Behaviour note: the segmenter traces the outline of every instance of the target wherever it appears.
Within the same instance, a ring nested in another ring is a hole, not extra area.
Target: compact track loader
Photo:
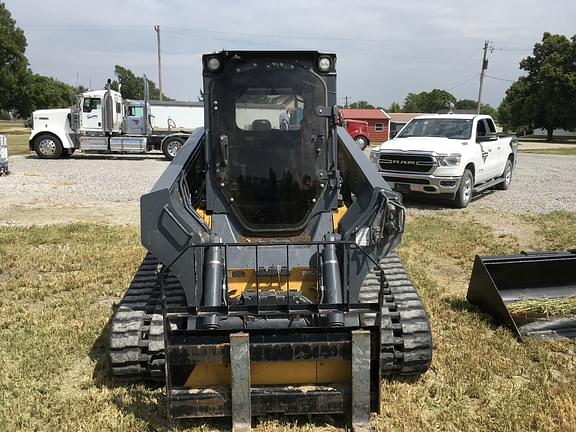
[[[369,428],[369,412],[379,410],[380,381],[385,377],[423,374],[431,363],[431,334],[426,312],[395,251],[404,229],[404,211],[399,196],[391,190],[345,130],[337,125],[335,55],[312,52],[262,52],[228,51],[203,56],[205,127],[195,131],[149,193],[141,197],[141,242],[149,251],[112,320],[110,358],[113,375],[121,378],[166,381],[169,414],[173,417],[231,417],[233,429],[249,429],[252,415],[348,413],[356,430]]]

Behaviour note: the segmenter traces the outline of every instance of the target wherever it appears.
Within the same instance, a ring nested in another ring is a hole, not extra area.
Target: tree
[[[0,110],[11,110],[19,107],[22,94],[28,83],[29,75],[28,62],[25,56],[25,51],[27,44],[25,36],[22,30],[18,28],[10,13],[6,8],[4,3],[0,1]]]
[[[4,3],[0,2],[0,111],[16,111],[20,117],[28,117],[34,110],[44,108],[54,108],[67,107],[73,104],[77,93],[77,89],[56,79],[32,73],[28,66],[28,61],[25,55],[25,51],[27,44],[23,31],[17,27]]]
[[[471,99],[462,99],[455,102],[455,106],[454,108],[458,110],[476,110],[477,108],[477,101],[475,101]]]
[[[498,118],[505,130],[525,130],[533,128],[532,113],[532,108],[529,104],[530,95],[529,84],[526,77],[521,77],[515,82],[514,82],[506,92],[506,96],[498,107]]]
[[[53,78],[35,74],[30,76],[23,98],[21,105],[18,110],[20,117],[28,117],[35,109],[56,108],[63,108],[68,107],[74,104],[77,94],[77,89],[72,86]]]
[[[462,111],[463,110],[472,112],[476,113],[477,109],[477,101],[470,99],[462,99],[457,101],[456,102],[454,108],[456,110]],[[497,110],[489,104],[481,104],[480,113],[489,115],[496,119],[498,115]]]
[[[543,34],[542,42],[535,44],[532,55],[520,61],[520,68],[527,72],[527,76],[519,78],[507,91],[504,99],[499,108],[501,119],[505,126],[515,128],[527,125],[529,127],[539,127],[547,130],[547,139],[552,141],[554,129],[561,128],[569,130],[576,128],[576,35],[569,39],[562,35],[551,34],[547,32]]]
[[[351,103],[350,105],[349,103],[349,108],[362,109],[372,109],[375,107],[364,100],[361,100],[361,101]]]
[[[429,92],[422,92],[417,94],[413,93],[409,93],[406,97],[402,109],[403,112],[413,112],[432,113],[447,109],[449,108],[451,103],[456,103],[456,98],[446,90],[434,89]]]
[[[136,76],[131,70],[116,64],[114,72],[117,78],[111,84],[111,88],[118,91],[119,87],[124,98],[129,99],[137,99],[141,100],[144,99],[144,78]],[[150,99],[156,100],[160,99],[160,92],[153,81],[148,80],[149,94]],[[174,100],[168,97],[163,94],[163,100]]]
[[[400,104],[398,102],[394,101],[395,102],[392,102],[388,109],[384,110],[390,113],[397,113],[402,111]]]

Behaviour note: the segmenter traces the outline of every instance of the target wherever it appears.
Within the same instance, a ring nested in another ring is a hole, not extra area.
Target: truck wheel
[[[505,166],[504,171],[501,177],[505,180],[495,186],[495,189],[502,190],[507,190],[509,187],[512,180],[512,174],[513,168],[511,159],[508,159]]]
[[[162,144],[162,150],[166,158],[171,161],[181,149],[184,143],[184,142],[181,138],[173,137],[174,138],[169,138],[165,140]]]
[[[63,148],[62,143],[60,139],[53,135],[45,135],[38,135],[34,140],[34,147],[35,151],[39,158],[46,159],[56,159],[61,157],[63,153]]]
[[[365,137],[360,135],[355,138],[356,145],[357,144],[361,150],[363,150],[367,147],[368,143],[368,139]]]
[[[470,201],[472,196],[474,184],[473,176],[470,170],[466,169],[461,179],[460,185],[453,203],[456,208],[466,208]]]

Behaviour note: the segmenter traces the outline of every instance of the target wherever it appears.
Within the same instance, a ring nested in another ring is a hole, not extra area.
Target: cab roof
[[[427,114],[423,115],[417,116],[413,119],[453,119],[472,120],[477,117],[482,118],[489,118],[489,115],[481,114]]]

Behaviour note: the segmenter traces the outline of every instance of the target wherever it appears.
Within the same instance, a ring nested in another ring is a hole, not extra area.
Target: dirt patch
[[[538,242],[538,238],[536,234],[536,226],[522,219],[519,215],[503,212],[499,212],[489,209],[479,209],[477,210],[468,210],[464,212],[450,211],[441,212],[441,216],[446,219],[460,222],[467,221],[471,223],[480,224],[490,227],[498,238],[513,238],[518,244],[518,248],[525,250],[534,250]]]
[[[490,226],[498,237],[514,237],[517,241],[520,249],[533,250],[538,242],[535,226],[525,221],[517,215],[486,210],[482,212],[470,215],[475,222]]]
[[[104,203],[100,206],[78,205],[62,205],[54,206],[37,204],[33,205],[18,205],[9,207],[4,209],[0,209],[0,225],[44,225],[58,223],[78,223],[83,222],[92,223],[131,224],[139,224],[139,207],[138,203],[130,202],[132,203]]]

